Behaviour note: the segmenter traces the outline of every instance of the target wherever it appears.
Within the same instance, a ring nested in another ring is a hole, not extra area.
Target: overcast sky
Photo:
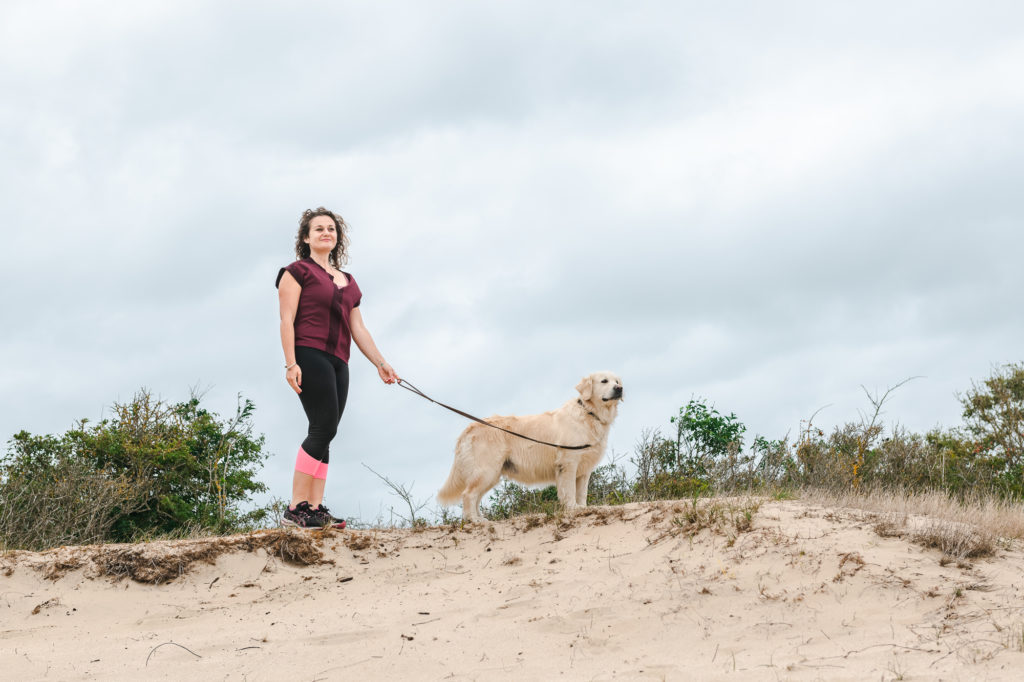
[[[1024,272],[1024,7],[1018,2],[375,2],[4,2],[0,3],[0,359],[0,435],[65,432],[77,418],[99,419],[142,386],[169,400],[184,399],[193,385],[206,390],[206,406],[226,416],[239,392],[256,403],[255,423],[271,454],[262,476],[277,497],[288,497],[295,453],[307,427],[299,401],[285,383],[274,277],[290,259],[301,210],[325,204],[351,223],[351,271],[363,289],[362,313],[379,346],[398,373],[435,397],[480,415],[547,411],[570,398],[581,375],[606,368],[621,374],[627,396],[610,436],[610,449],[627,457],[644,427],[663,427],[691,397],[704,397],[763,436],[782,438],[820,407],[822,428],[857,419],[868,404],[860,385],[875,391],[920,374],[887,404],[887,420],[918,430],[960,423],[957,396],[1001,363],[1022,361]],[[433,497],[447,473],[464,420],[376,378],[373,367],[354,350],[350,399],[333,449],[326,501],[336,515],[372,518],[397,502],[361,463],[413,487],[416,498]]]

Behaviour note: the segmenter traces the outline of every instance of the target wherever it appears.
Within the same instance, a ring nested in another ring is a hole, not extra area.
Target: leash
[[[509,434],[540,444],[567,450],[579,450],[591,447],[591,444],[571,446],[560,445],[539,440],[508,430],[486,421],[453,407],[435,400],[424,393],[406,380],[401,379],[397,382],[400,386],[410,391],[431,402],[478,423],[497,429]]]

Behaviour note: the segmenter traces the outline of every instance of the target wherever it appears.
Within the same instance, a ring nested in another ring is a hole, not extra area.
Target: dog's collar
[[[587,411],[587,414],[595,419],[604,426],[607,422],[602,421],[595,413],[591,411]],[[577,403],[582,407],[584,407],[583,403],[581,399],[577,399]]]

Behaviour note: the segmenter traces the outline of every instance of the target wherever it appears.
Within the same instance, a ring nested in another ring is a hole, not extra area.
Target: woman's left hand
[[[392,367],[385,361],[377,366],[378,373],[382,381],[387,384],[391,384],[400,381],[400,378]]]

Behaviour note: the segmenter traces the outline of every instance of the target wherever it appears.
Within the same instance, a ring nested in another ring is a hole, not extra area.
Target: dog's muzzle
[[[612,400],[622,399],[623,395],[623,390],[621,386],[617,386],[613,389],[611,397],[607,398],[604,398],[605,401]]]

